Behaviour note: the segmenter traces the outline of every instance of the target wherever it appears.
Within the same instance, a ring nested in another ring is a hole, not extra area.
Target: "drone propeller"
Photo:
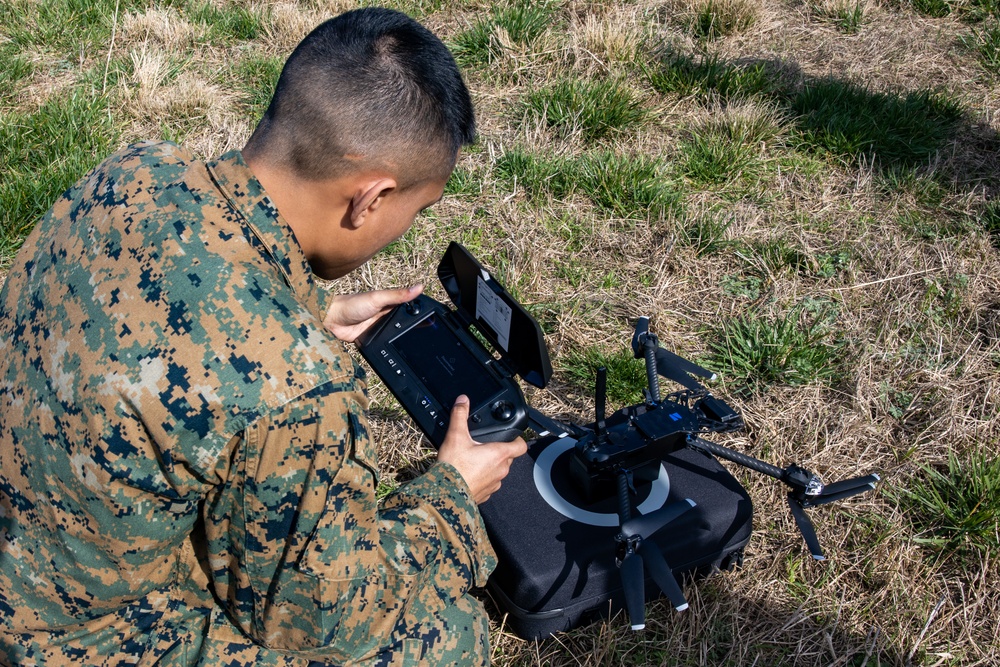
[[[637,320],[632,341],[632,348],[636,358],[647,357],[647,368],[652,364],[660,375],[677,383],[690,390],[697,391],[704,388],[691,376],[699,377],[712,381],[717,376],[712,372],[659,346],[658,338],[649,332],[649,319],[646,315]],[[653,400],[659,400],[659,396],[653,396]],[[647,350],[652,350],[651,356]]]
[[[649,570],[650,576],[679,612],[689,607],[680,587],[658,545],[648,538],[696,505],[693,500],[685,499],[636,518],[625,518],[628,512],[619,512],[623,519],[620,532],[616,537],[619,547],[618,563],[620,567],[626,606],[633,630],[644,629],[645,582],[644,567]]]
[[[810,475],[811,487],[800,488],[797,484],[790,484],[794,490],[788,494],[788,501],[794,519],[812,555],[815,560],[826,560],[813,525],[805,512],[805,508],[820,506],[875,489],[875,483],[880,480],[879,474],[871,474],[866,476],[844,480],[826,485],[820,484],[815,476]],[[795,466],[789,466],[790,477],[794,478],[802,469]],[[817,493],[809,493],[817,488],[821,489]]]

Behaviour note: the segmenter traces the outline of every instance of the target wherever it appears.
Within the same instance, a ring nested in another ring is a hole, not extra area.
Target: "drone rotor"
[[[688,603],[671,569],[658,545],[650,539],[654,534],[696,505],[693,500],[687,499],[668,505],[648,514],[633,518],[627,518],[627,505],[619,512],[622,519],[620,532],[616,538],[619,545],[618,563],[620,568],[626,605],[632,629],[639,630],[645,628],[644,617],[645,591],[644,587],[645,569],[678,612],[688,608]]]
[[[651,359],[656,370],[660,375],[694,391],[704,389],[693,376],[711,380],[715,380],[716,374],[659,346],[659,342],[655,335],[649,333],[649,319],[646,315],[637,320],[632,341],[632,348],[636,359],[645,356],[649,367]],[[655,395],[653,400],[659,400]]]
[[[822,486],[820,493],[810,494],[797,489],[788,494],[788,501],[793,517],[812,555],[815,560],[825,560],[819,541],[812,523],[805,512],[805,508],[815,507],[840,500],[875,489],[875,483],[881,479],[876,473],[865,476],[841,481]]]

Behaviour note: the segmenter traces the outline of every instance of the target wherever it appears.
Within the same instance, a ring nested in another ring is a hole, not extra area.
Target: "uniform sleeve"
[[[254,641],[268,647],[346,663],[395,642],[394,633],[411,604],[449,606],[475,586],[483,586],[496,561],[477,508],[463,479],[454,467],[440,462],[378,504],[375,495],[377,471],[365,413],[368,398],[353,384],[328,383],[258,421],[246,430],[244,446],[237,450],[229,482],[211,502],[206,521],[216,593],[225,602],[232,620]]]

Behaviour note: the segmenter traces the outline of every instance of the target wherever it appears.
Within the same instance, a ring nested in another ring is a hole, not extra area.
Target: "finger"
[[[378,307],[381,309],[405,303],[414,299],[423,292],[423,284],[416,284],[408,287],[390,290],[380,290],[372,293]]]
[[[453,406],[451,413],[447,437],[453,434],[467,439],[471,439],[468,428],[469,400],[467,396],[463,394],[457,397]]]

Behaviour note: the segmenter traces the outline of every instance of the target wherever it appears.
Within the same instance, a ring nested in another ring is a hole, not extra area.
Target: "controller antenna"
[[[607,370],[605,366],[599,366],[596,372],[595,401],[595,434],[598,440],[604,439],[607,435],[606,422],[606,403],[607,391],[606,387],[607,377]]]

